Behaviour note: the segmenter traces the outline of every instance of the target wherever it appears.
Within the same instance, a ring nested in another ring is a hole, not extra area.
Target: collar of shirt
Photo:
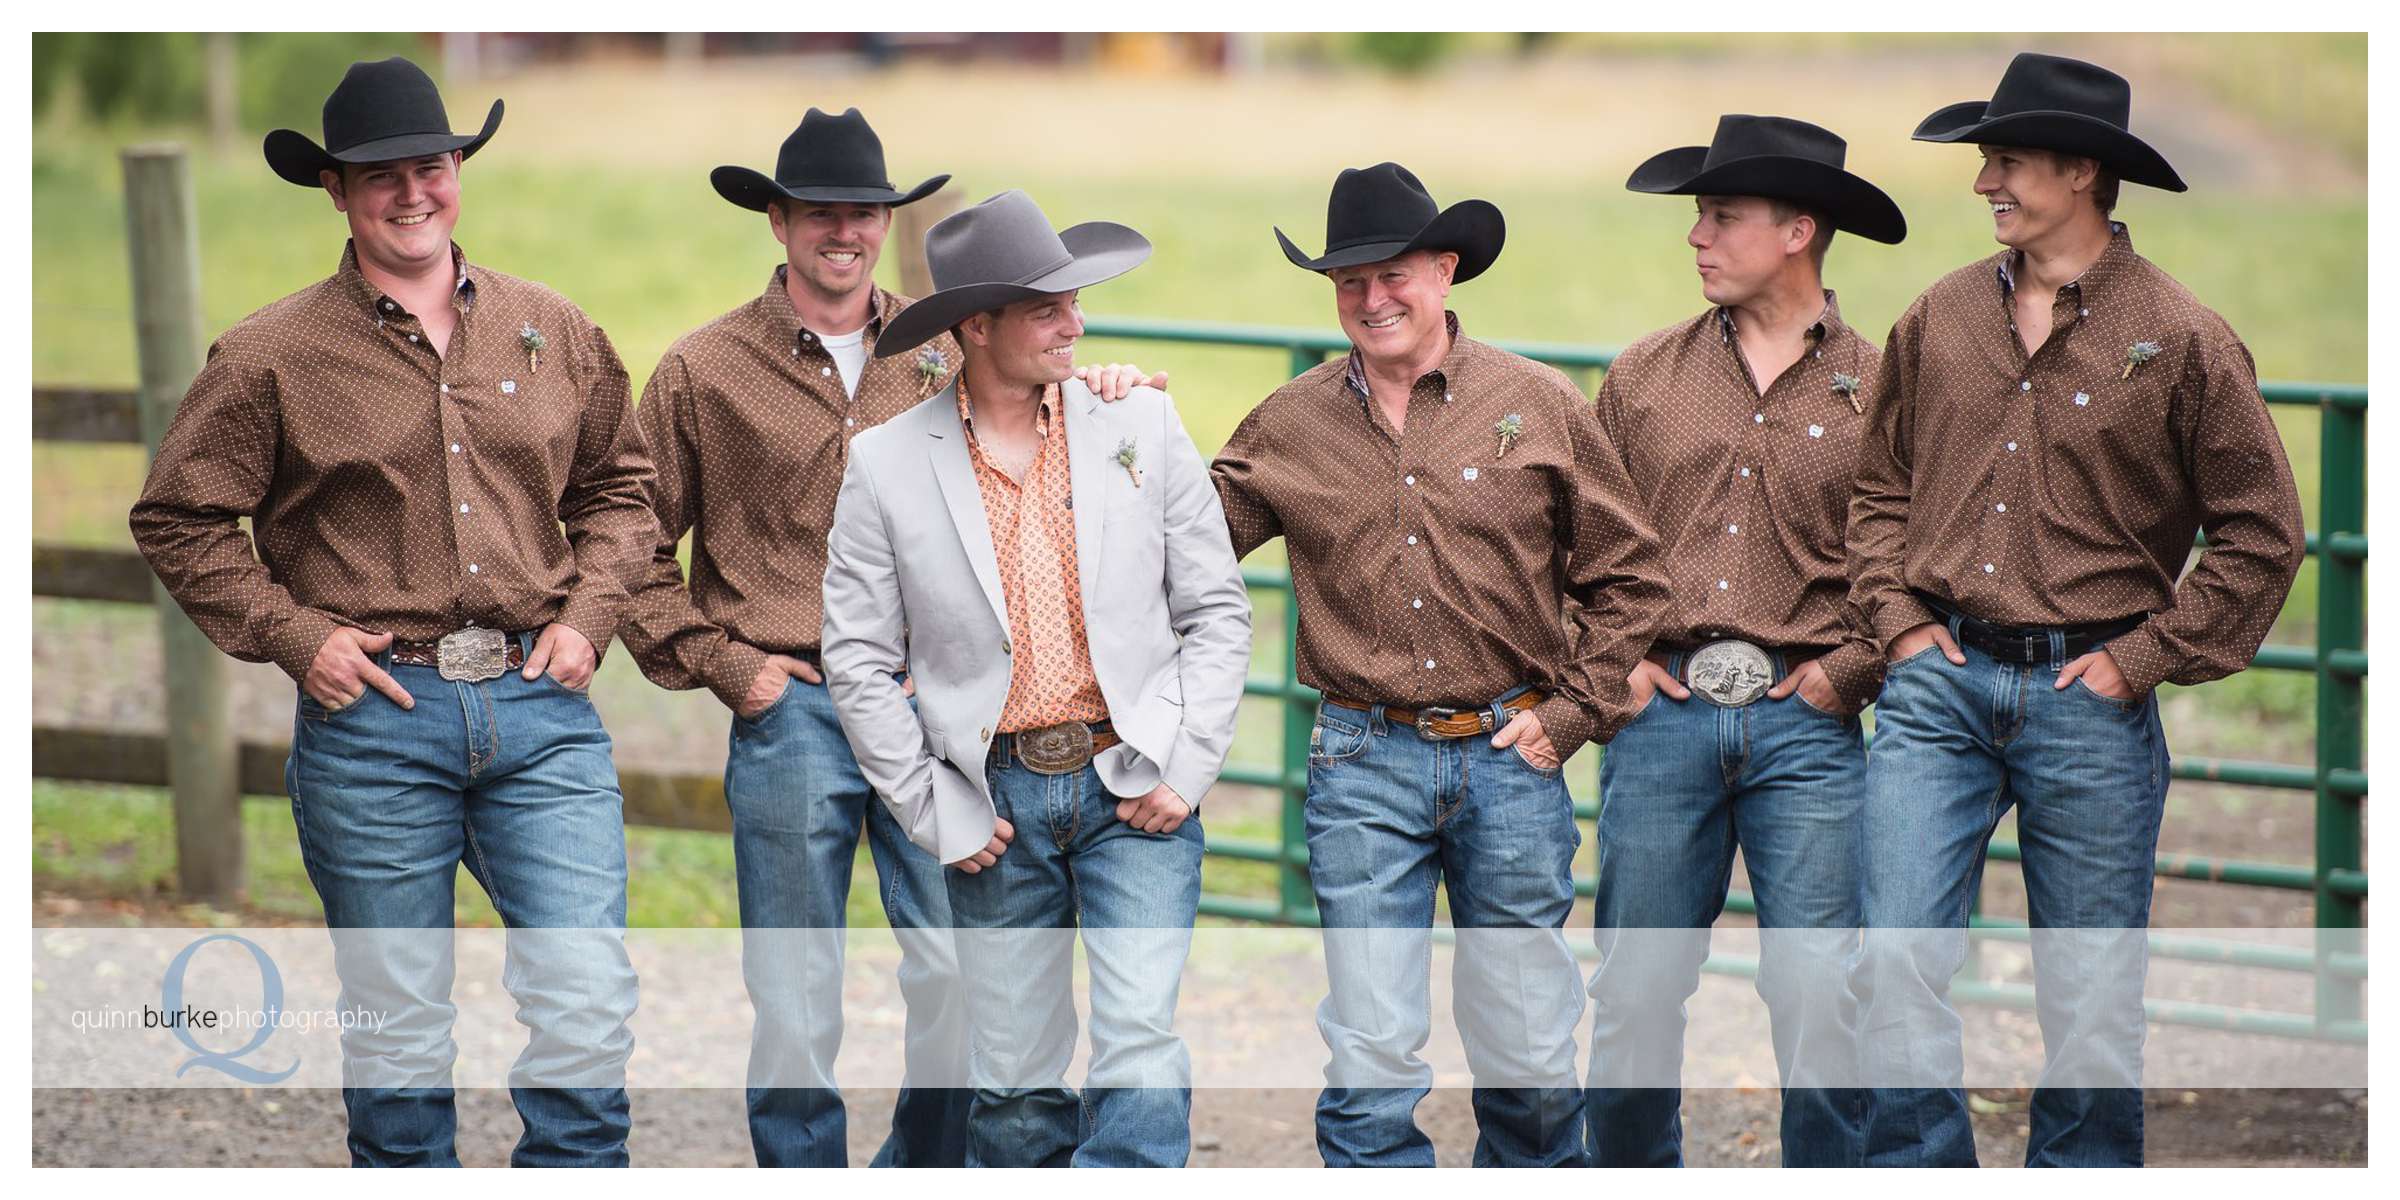
[[[2123,222],[2111,221],[2111,236],[2101,256],[2079,276],[2060,289],[2062,297],[2070,289],[2076,293],[2079,308],[2088,310],[2097,294],[2102,292],[2135,261],[2128,228]],[[2021,267],[2022,251],[2011,249],[1996,255],[1995,275],[2003,300],[2013,299],[2016,272]]]
[[[402,314],[406,311],[388,297],[365,276],[358,263],[354,241],[347,241],[335,274],[353,298],[380,324],[388,317]],[[451,249],[456,280],[454,291],[457,306],[463,311],[471,311],[475,302],[476,286],[461,248],[453,241]]]
[[[1425,377],[1440,376],[1447,385],[1455,385],[1457,368],[1462,358],[1461,323],[1455,312],[1445,310],[1445,325],[1451,345],[1441,364]],[[1364,405],[1371,397],[1363,357],[1354,346],[1345,363],[1344,382]]]
[[[1052,415],[1061,395],[1059,384],[1046,385],[1037,409],[1035,430],[1038,439],[1047,440],[1050,434]],[[963,367],[955,378],[959,416],[972,444],[980,446],[974,432],[973,407]]]
[[[809,332],[793,307],[786,287],[788,262],[775,266],[761,300],[762,310],[772,325],[781,330],[783,342],[795,347],[802,346],[801,334]],[[891,295],[878,286],[870,285],[870,316],[865,326],[866,342],[870,349],[884,322],[891,313]]]
[[[1843,327],[1834,290],[1824,289],[1824,307],[1818,318],[1806,331],[1806,336],[1813,342],[1821,345],[1828,335],[1839,332]],[[1731,307],[1719,305],[1715,310],[1721,343],[1730,345],[1734,342],[1737,332]]]

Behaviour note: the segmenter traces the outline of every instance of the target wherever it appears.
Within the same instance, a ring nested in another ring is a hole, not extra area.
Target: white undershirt
[[[847,394],[854,399],[866,356],[864,344],[864,326],[846,335],[819,335],[819,341],[831,356],[840,372]]]

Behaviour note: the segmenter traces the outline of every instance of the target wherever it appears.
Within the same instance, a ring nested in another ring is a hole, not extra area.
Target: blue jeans
[[[1586,1162],[1573,1041],[1583,1001],[1581,972],[1561,933],[1575,898],[1570,864],[1581,838],[1560,770],[1535,768],[1513,748],[1492,749],[1489,735],[1439,741],[1387,721],[1382,706],[1369,710],[1321,705],[1312,740],[1305,816],[1311,881],[1325,934],[1330,988],[1317,1019],[1333,1055],[1316,1113],[1318,1147],[1327,1166],[1434,1166],[1433,1147],[1412,1116],[1432,1082],[1432,1070],[1417,1054],[1430,1037],[1430,938],[1437,888],[1447,885],[1451,923],[1461,933],[1453,960],[1454,1009],[1473,1077],[1507,1086],[1476,1086],[1470,1095],[1479,1133],[1473,1161],[1479,1166],[1581,1166]]]
[[[2101,696],[2078,680],[2062,691],[2052,685],[2067,656],[2028,666],[2001,663],[1970,647],[1959,667],[1931,648],[1890,667],[1877,709],[1877,732],[1870,752],[1865,820],[1865,948],[1857,978],[1866,1082],[1890,1085],[1874,1095],[1864,1147],[1867,1165],[1974,1165],[1975,1149],[1963,1088],[1962,1026],[1947,997],[1952,978],[1964,964],[1969,908],[1980,887],[1988,840],[2012,803],[2016,809],[2030,922],[2034,929],[2116,931],[2108,952],[2062,959],[2036,934],[2037,1012],[2046,1048],[2043,1080],[2112,1078],[2124,1087],[2039,1086],[2031,1104],[2027,1165],[2139,1165],[2144,1145],[2139,1056],[2145,1031],[2142,989],[2156,850],[2170,765],[2154,695],[2128,702]]]
[[[333,930],[343,1010],[387,1013],[385,1023],[349,1025],[342,1033],[349,1144],[355,1166],[456,1166],[451,1034],[455,881],[462,861],[511,930],[504,981],[532,1035],[511,1076],[544,1084],[510,1088],[524,1127],[512,1164],[627,1166],[628,1100],[622,1082],[638,985],[624,946],[626,867],[621,798],[607,734],[589,698],[543,675],[528,683],[514,669],[481,684],[444,681],[431,667],[392,666],[388,650],[376,659],[416,701],[405,711],[373,689],[335,713],[301,693],[286,774],[303,860]]]
[[[846,1110],[832,1075],[843,1033],[842,985],[846,907],[863,822],[885,914],[902,950],[898,977],[906,1007],[904,1083],[895,1106],[892,1129],[871,1163],[875,1166],[956,1166],[964,1164],[967,1095],[962,1089],[906,1086],[905,1079],[956,1079],[965,1060],[966,1028],[957,993],[957,966],[940,863],[913,845],[858,771],[826,688],[794,678],[775,702],[755,719],[732,718],[724,788],[731,813],[746,985],[755,1013],[747,1099],[752,1147],[760,1166],[844,1166],[847,1162]]]
[[[1171,833],[1145,833],[1117,819],[1118,804],[1092,768],[1063,775],[1041,775],[1014,761],[986,769],[997,814],[1014,826],[1014,839],[994,866],[973,874],[945,868],[969,1006],[973,1103],[968,1122],[969,1166],[1182,1167],[1189,1157],[1190,1059],[1172,1024],[1200,894],[1204,834],[1196,813]],[[1081,1097],[1063,1083],[1078,1034],[1072,991],[1074,939],[1080,928],[1091,978],[1092,1056]]]
[[[1611,741],[1603,766],[1594,933],[1603,959],[1590,987],[1594,1017],[1586,1117],[1596,1166],[1681,1166],[1680,1088],[1660,1086],[1680,1076],[1688,1001],[1709,951],[1708,929],[1722,912],[1737,848],[1749,877],[1762,935],[1757,989],[1768,1005],[1783,1097],[1781,1127],[1784,1165],[1855,1165],[1866,1097],[1859,1088],[1811,1086],[1807,1080],[1854,1082],[1856,1011],[1847,974],[1858,944],[1858,828],[1866,756],[1858,718],[1821,713],[1798,695],[1723,709],[1696,694],[1680,703],[1661,693]]]

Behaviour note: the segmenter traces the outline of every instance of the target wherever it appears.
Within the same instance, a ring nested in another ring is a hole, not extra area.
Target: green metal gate
[[[2316,646],[2268,645],[2255,656],[2253,668],[2315,674],[2317,731],[2315,767],[2191,757],[2174,761],[2175,778],[2315,792],[2315,864],[2305,866],[2160,853],[2155,869],[2159,876],[2311,892],[2319,930],[2363,929],[2367,879],[2363,866],[2365,614],[2365,434],[2367,395],[2364,386],[2269,382],[2261,390],[2270,405],[2315,407],[2321,418],[2321,498],[2306,548],[2319,567]],[[1273,842],[1209,837],[1208,853],[1224,858],[1273,864],[1277,869],[1274,899],[1204,895],[1202,913],[1220,917],[1298,925],[1316,924],[1302,818],[1309,738],[1318,695],[1295,678],[1297,612],[1287,571],[1245,568],[1244,577],[1252,592],[1281,594],[1283,656],[1280,676],[1249,679],[1246,694],[1274,699],[1281,707],[1281,763],[1271,770],[1235,763],[1222,776],[1226,781],[1277,790],[1282,797],[1279,838]],[[2308,1016],[2151,1001],[2152,1019],[2193,1026],[2363,1043],[2366,1037],[2364,952],[2321,945],[2312,951],[2240,944],[2162,933],[2150,938],[2154,957],[2313,974],[2315,1010]],[[1086,336],[1284,351],[1295,375],[1350,347],[1338,332],[1117,318],[1087,320]],[[1504,348],[1567,370],[1605,371],[1615,351],[1576,345],[1502,342]],[[1960,999],[2031,1007],[2031,989],[1961,980],[1953,990]],[[1978,916],[1974,923],[1990,937],[2024,938],[2023,923]],[[1720,957],[1709,961],[1713,972],[1748,973],[1756,963]],[[1989,855],[1997,861],[2019,861],[2019,847],[2012,841],[1994,840]],[[1729,911],[1754,912],[1751,897],[1738,891],[1729,895]],[[1596,805],[1577,804],[1578,819],[1595,818]],[[1578,894],[1592,895],[1594,880],[1577,879]]]

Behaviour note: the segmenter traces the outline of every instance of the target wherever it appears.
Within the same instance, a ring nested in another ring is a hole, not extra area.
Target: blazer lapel
[[[925,415],[929,459],[955,529],[976,576],[1003,630],[1009,624],[987,515],[956,406],[957,393],[954,386],[940,393]]]
[[[1121,469],[1113,460],[1114,446],[1102,415],[1102,402],[1080,381],[1071,378],[1062,384],[1062,407],[1066,412],[1079,584],[1087,621],[1092,608],[1096,580],[1100,572],[1100,554],[1105,514],[1107,471]]]

